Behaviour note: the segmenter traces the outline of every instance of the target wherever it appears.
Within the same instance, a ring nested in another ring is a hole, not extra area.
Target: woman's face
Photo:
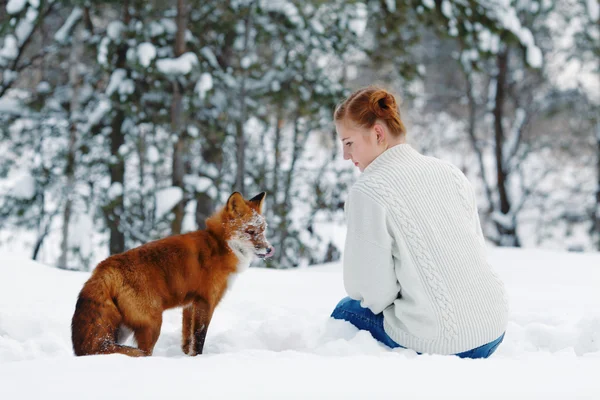
[[[386,149],[382,144],[383,133],[381,124],[375,124],[371,129],[362,128],[346,119],[335,122],[337,134],[342,142],[343,150],[343,155],[345,160],[351,160],[354,164],[361,172],[376,158]]]

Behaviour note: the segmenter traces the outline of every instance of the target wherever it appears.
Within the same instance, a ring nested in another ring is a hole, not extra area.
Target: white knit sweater
[[[497,339],[507,328],[508,306],[503,284],[487,262],[485,244],[478,216],[474,192],[468,180],[457,167],[438,159],[421,155],[408,144],[400,144],[388,149],[371,163],[352,187],[345,208],[348,228],[343,260],[344,272],[344,284],[348,295],[376,314],[383,312],[385,332],[398,344],[422,353],[454,354],[472,349]]]

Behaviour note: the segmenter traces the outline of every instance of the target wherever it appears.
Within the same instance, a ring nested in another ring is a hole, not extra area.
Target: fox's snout
[[[267,258],[271,257],[274,253],[274,248],[269,242],[266,238],[266,234],[265,229],[261,231],[255,231],[254,235],[250,235],[250,240],[254,248],[254,252],[257,257],[262,258]]]
[[[268,245],[267,247],[263,248],[258,248],[256,254],[259,258],[268,258],[274,255],[274,247],[267,243]]]

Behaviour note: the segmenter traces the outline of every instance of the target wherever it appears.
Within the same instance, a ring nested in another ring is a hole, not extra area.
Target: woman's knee
[[[331,315],[333,318],[340,319],[344,319],[342,313],[350,311],[357,308],[357,304],[360,309],[360,302],[349,297],[346,297],[340,300],[334,309]]]

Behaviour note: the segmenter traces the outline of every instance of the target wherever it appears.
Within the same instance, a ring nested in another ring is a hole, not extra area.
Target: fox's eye
[[[255,233],[255,231],[251,229],[249,230],[247,230],[246,233],[248,233],[250,235],[254,235]]]

